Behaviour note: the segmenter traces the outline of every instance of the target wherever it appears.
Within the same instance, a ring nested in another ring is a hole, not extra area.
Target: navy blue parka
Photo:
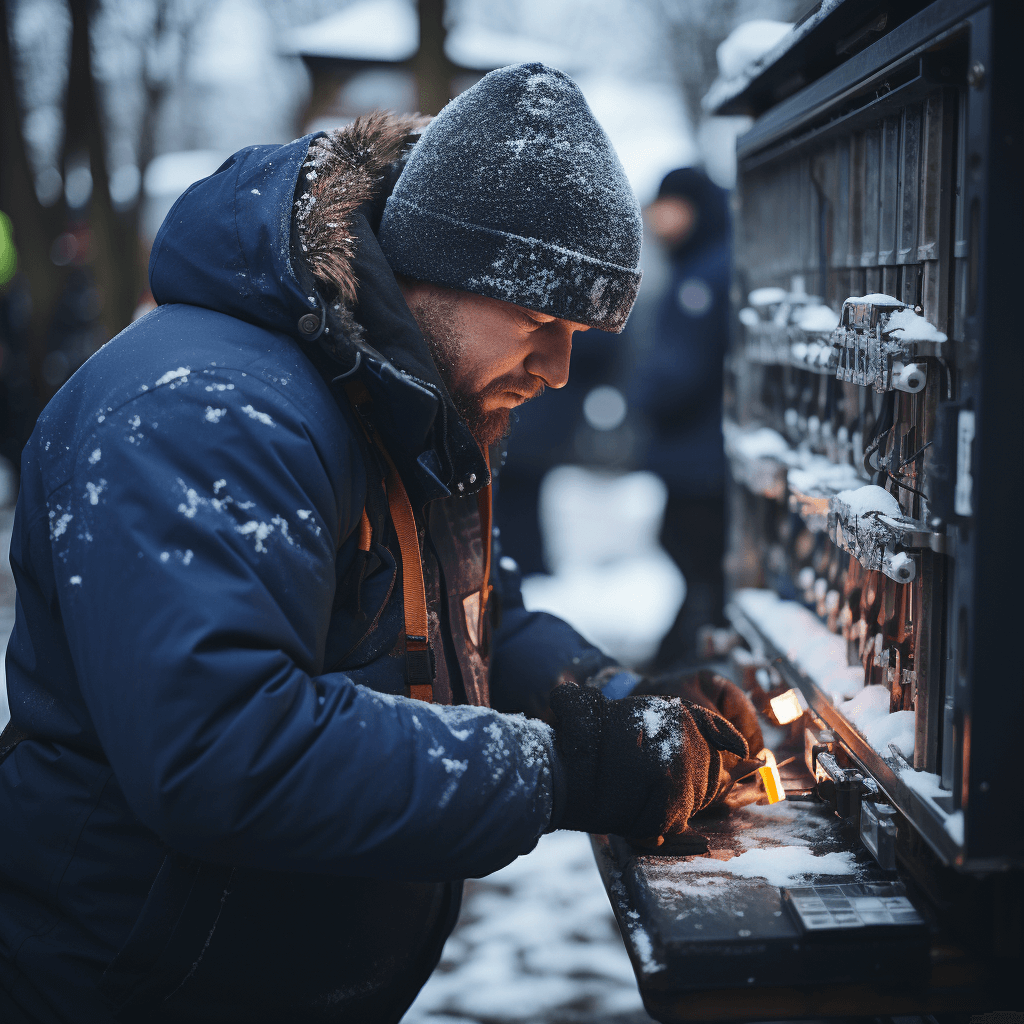
[[[590,675],[608,661],[561,621],[523,609],[514,577],[495,571],[503,616],[486,649],[467,662],[461,593],[481,582],[458,577],[481,556],[475,493],[489,476],[482,456],[451,403],[373,235],[382,195],[352,215],[349,226],[359,297],[354,309],[330,311],[297,256],[291,212],[309,138],[243,150],[178,200],[155,242],[150,271],[158,307],[94,354],[47,406],[25,451],[11,556],[19,598],[6,664],[12,721],[26,736],[0,766],[0,1018],[36,1022],[398,1020],[431,970],[458,911],[459,879],[487,874],[530,849],[551,822],[558,770],[549,728],[537,720],[558,677]],[[370,417],[402,474],[420,522],[441,702],[429,705],[405,697],[400,562],[387,520],[374,525],[374,550],[360,563],[356,530],[376,472],[339,376],[358,376],[372,397]],[[314,338],[298,324],[308,313],[318,318]]]
[[[637,371],[632,394],[639,408],[648,419],[652,433],[643,466],[661,475],[673,496],[704,497],[722,492],[725,478],[725,460],[722,430],[723,368],[729,333],[729,291],[731,276],[731,239],[727,192],[713,183],[702,171],[686,168],[668,173],[658,195],[681,195],[694,204],[699,214],[693,233],[670,253],[670,279],[657,307],[650,348]]]

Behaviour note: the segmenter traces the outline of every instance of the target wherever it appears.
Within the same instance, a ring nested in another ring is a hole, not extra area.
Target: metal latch
[[[816,757],[814,773],[817,793],[820,799],[832,805],[837,816],[844,819],[854,817],[860,812],[862,796],[877,793],[877,784],[856,769],[840,768],[833,753],[819,752]]]
[[[897,834],[896,809],[886,804],[864,801],[861,806],[859,831],[861,840],[877,862],[879,866],[885,870],[896,870],[895,846]]]
[[[816,774],[816,764],[818,756],[823,753],[831,754],[834,742],[834,735],[830,730],[807,726],[804,731],[804,750],[805,764],[809,773]]]

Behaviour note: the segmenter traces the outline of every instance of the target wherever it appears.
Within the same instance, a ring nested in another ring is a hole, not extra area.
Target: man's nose
[[[565,321],[553,321],[535,333],[536,344],[524,361],[524,366],[527,371],[543,380],[546,386],[557,389],[564,387],[568,380],[574,326]]]

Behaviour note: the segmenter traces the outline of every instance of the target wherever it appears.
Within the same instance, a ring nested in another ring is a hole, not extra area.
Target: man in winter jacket
[[[6,660],[12,718],[0,749],[0,1020],[37,1022],[184,1021],[227,1022],[398,1021],[433,968],[458,913],[461,879],[489,873],[531,849],[543,832],[561,827],[647,838],[685,833],[690,815],[722,794],[758,735],[745,707],[733,712],[750,742],[708,706],[729,710],[721,685],[690,702],[629,694],[637,682],[559,620],[523,610],[513,567],[490,550],[489,451],[516,404],[566,379],[572,331],[587,326],[621,330],[638,286],[639,213],[617,160],[573,83],[539,64],[496,71],[447,107],[421,136],[414,121],[374,115],[336,133],[243,150],[179,198],[156,239],[149,272],[158,308],[106,345],[46,407],[25,453],[11,559],[18,587],[17,619]]]

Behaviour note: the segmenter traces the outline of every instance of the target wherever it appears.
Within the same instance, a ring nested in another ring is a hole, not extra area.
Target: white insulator
[[[913,558],[905,552],[898,552],[885,556],[881,567],[884,574],[899,583],[908,583],[916,578],[916,564]]]
[[[926,366],[917,363],[903,364],[896,362],[893,367],[892,382],[894,388],[909,393],[918,393],[925,388],[927,380],[927,371]]]

